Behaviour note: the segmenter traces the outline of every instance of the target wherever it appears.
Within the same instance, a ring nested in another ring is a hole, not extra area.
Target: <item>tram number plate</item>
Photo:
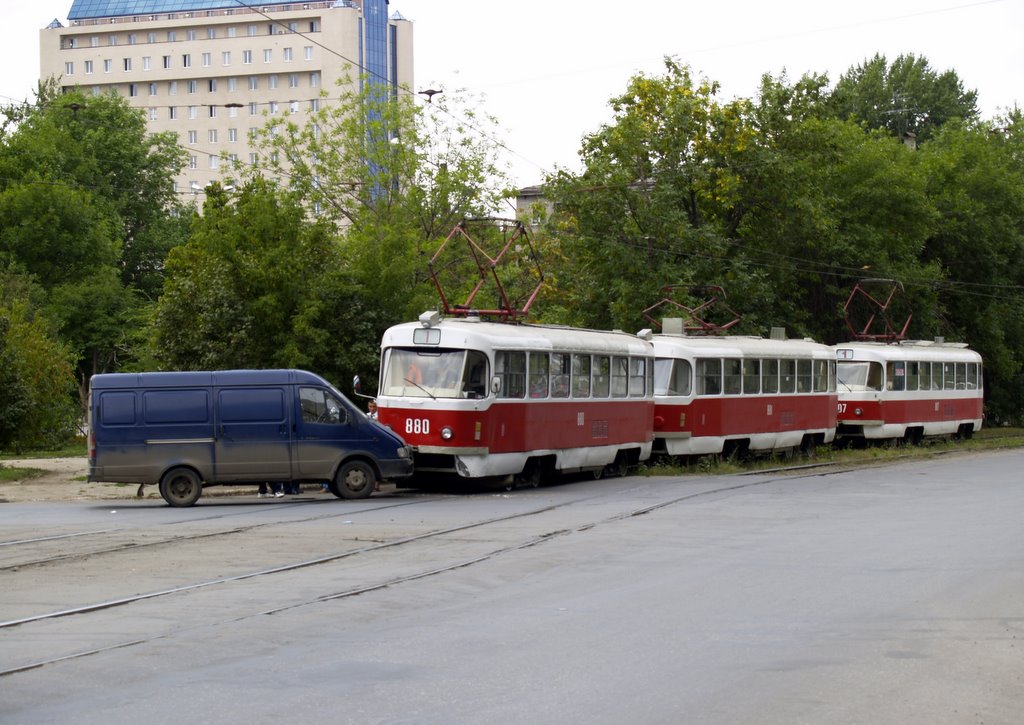
[[[842,402],[838,403],[838,414],[842,414],[846,413],[847,407],[847,403],[843,403]]]
[[[407,418],[405,422],[405,434],[429,434],[430,430],[430,423],[429,419],[419,419]]]

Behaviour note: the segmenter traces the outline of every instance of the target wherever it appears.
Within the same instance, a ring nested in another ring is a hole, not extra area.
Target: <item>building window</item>
[[[248,76],[248,86],[249,90],[258,90],[258,76]]]
[[[193,29],[188,29],[186,32],[186,37],[188,41],[195,41],[197,38],[196,31]]]
[[[158,92],[157,91],[157,84],[151,81],[148,85],[149,96],[156,96]]]
[[[154,32],[149,32],[147,35],[147,42],[150,43],[156,43],[156,33]]]
[[[209,169],[215,169],[219,168],[219,157],[215,155],[209,155]]]
[[[90,46],[96,48],[94,47],[99,47],[100,44],[100,40],[98,36],[92,36],[90,39]]]
[[[227,38],[233,38],[237,37],[237,28],[231,25],[227,30]]]
[[[104,73],[108,73],[112,72],[112,59],[106,59],[103,61]]]
[[[149,121],[158,121],[158,109],[152,106],[149,110]]]
[[[209,117],[212,118],[216,118],[217,116],[217,106],[212,105],[208,107],[209,109]]]
[[[309,32],[320,32],[320,20],[311,20],[309,26]]]
[[[197,91],[197,80],[188,80],[187,83],[187,92],[190,94],[195,94]]]
[[[289,108],[290,112],[295,113],[299,111],[299,102],[294,100],[289,102]]]
[[[304,59],[308,61],[313,59],[313,46],[304,46]]]
[[[169,55],[164,55],[162,59],[163,68],[168,69],[172,67],[172,57]]]
[[[290,46],[283,49],[284,62],[291,62],[293,59],[293,50]]]
[[[191,155],[189,161],[189,168],[195,170],[198,166],[198,159],[196,155]]]
[[[188,106],[188,117],[190,120],[194,120],[198,118],[198,106]]]
[[[132,83],[128,85],[129,97],[136,97],[138,94],[138,90],[136,84]]]
[[[263,57],[264,63],[272,63],[272,49],[264,49],[263,53]]]
[[[171,105],[168,109],[168,120],[175,120],[178,118],[177,107]]]
[[[258,115],[258,104],[255,102],[249,102],[249,115],[254,116]]]
[[[248,25],[247,32],[248,36],[256,36],[258,33],[258,26],[254,25]]]
[[[73,75],[74,71],[74,66],[73,62],[65,62],[65,75]]]
[[[151,57],[145,55],[142,59],[142,67],[145,72],[151,70]]]
[[[208,133],[208,137],[209,143],[217,143],[218,138],[218,134],[216,129],[210,129]]]
[[[210,67],[212,64],[212,53],[208,52],[204,52],[201,57],[202,61],[202,67]]]
[[[175,42],[176,40],[176,31],[170,29],[167,33],[167,41],[170,42]]]
[[[214,77],[208,80],[208,92],[216,92],[217,88],[217,81]]]
[[[229,77],[227,80],[228,87],[228,91],[231,92],[237,91],[237,77]]]
[[[123,70],[129,73],[132,69],[132,58],[123,58]]]
[[[269,104],[269,114],[273,115],[277,114],[278,110],[278,101],[271,101]]]
[[[309,81],[310,87],[314,88],[319,87],[320,83],[320,72],[312,72],[309,77]]]
[[[289,75],[289,88],[297,88],[299,85],[299,76],[296,72]]]
[[[137,35],[133,33],[129,33],[127,37],[128,37],[128,43],[129,45],[133,45],[137,44]]]
[[[319,111],[320,104],[319,103],[319,99],[310,99],[310,111],[314,112]]]
[[[228,128],[228,142],[233,143],[237,142],[237,138],[238,134],[236,128]]]
[[[278,86],[278,76],[275,74],[273,74],[268,77],[268,87],[271,89],[276,89]]]
[[[243,50],[243,64],[252,64],[252,50]]]
[[[190,130],[187,132],[188,142],[190,145],[194,145],[198,143],[198,131],[194,130]]]
[[[231,64],[231,51],[222,51],[222,65],[227,66]]]
[[[213,27],[209,27],[207,30],[207,39],[215,39],[216,37],[216,29]]]
[[[258,157],[257,153],[253,152],[252,151],[249,155],[249,161],[250,165],[255,165],[258,161]]]
[[[168,95],[177,95],[177,81],[170,81],[168,84]]]
[[[85,73],[88,74],[93,74],[93,61],[91,60],[84,61]]]
[[[118,43],[118,36],[116,35],[110,35],[108,38],[108,45],[111,46],[116,46]]]
[[[182,54],[182,67],[187,68],[191,67],[192,63],[191,62],[191,54]]]

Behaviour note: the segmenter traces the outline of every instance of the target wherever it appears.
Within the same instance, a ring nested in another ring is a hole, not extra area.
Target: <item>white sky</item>
[[[390,9],[414,22],[416,88],[464,89],[484,96],[484,108],[500,120],[507,161],[517,186],[538,183],[555,165],[577,170],[580,139],[610,119],[607,100],[622,92],[629,77],[638,72],[661,73],[663,56],[672,55],[722,86],[721,98],[753,97],[762,74],[787,71],[792,81],[809,71],[828,73],[830,80],[880,51],[891,61],[902,52],[925,56],[936,71],[955,70],[967,89],[976,89],[985,118],[1024,101],[1024,0],[925,0],[900,5],[887,0],[830,3],[819,0],[738,0],[700,3],[675,0],[618,3],[541,0],[391,0]],[[38,31],[56,17],[64,24],[73,0],[2,0],[6,42],[0,44],[0,102],[30,98],[38,78]]]

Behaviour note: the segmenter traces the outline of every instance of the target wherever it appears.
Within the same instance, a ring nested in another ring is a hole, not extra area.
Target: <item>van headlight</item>
[[[397,449],[396,453],[398,458],[411,458],[411,449],[407,446],[402,446]]]

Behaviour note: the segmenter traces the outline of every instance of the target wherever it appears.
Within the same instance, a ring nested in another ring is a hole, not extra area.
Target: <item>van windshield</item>
[[[428,350],[412,348],[391,348],[386,353],[381,394],[387,396],[425,397],[436,398],[477,398],[486,395],[487,359],[482,352],[473,350],[432,348]]]

